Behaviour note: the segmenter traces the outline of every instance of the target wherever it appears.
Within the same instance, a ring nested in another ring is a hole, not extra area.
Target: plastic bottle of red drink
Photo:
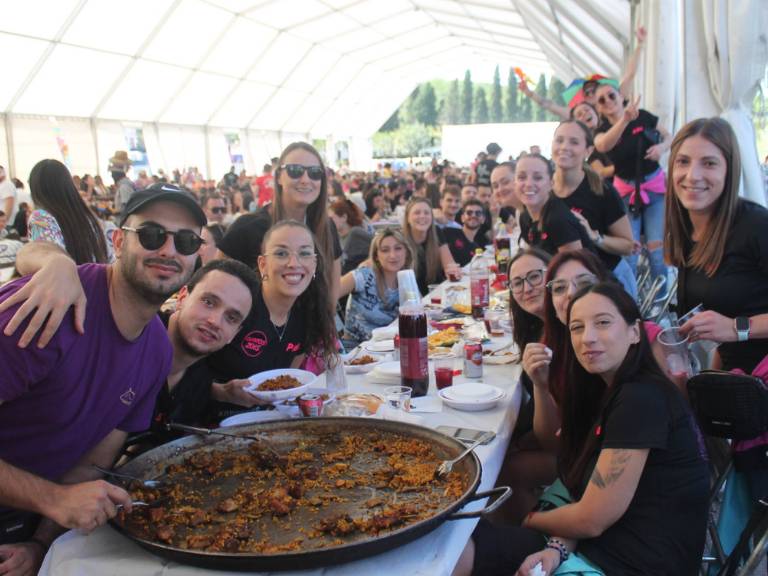
[[[483,249],[477,249],[474,257],[470,264],[470,286],[472,317],[476,319],[483,319],[484,311],[489,305],[489,298],[490,286],[488,268],[483,256]]]
[[[423,396],[427,394],[429,380],[428,371],[427,319],[426,311],[421,302],[418,289],[408,289],[416,286],[415,276],[411,287],[410,278],[405,283],[399,276],[405,272],[413,276],[412,270],[398,272],[398,281],[401,295],[399,310],[399,339],[401,379],[402,385],[412,387],[412,397]]]

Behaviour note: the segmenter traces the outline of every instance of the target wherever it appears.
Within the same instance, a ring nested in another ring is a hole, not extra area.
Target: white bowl
[[[458,402],[475,402],[488,400],[499,396],[499,389],[481,382],[469,382],[458,384],[444,389],[446,398]]]
[[[277,410],[257,410],[233,415],[221,421],[219,425],[221,428],[253,423],[284,419],[287,417],[282,413]]]
[[[271,402],[292,398],[298,396],[317,380],[317,376],[311,372],[297,369],[277,369],[254,374],[249,379],[250,385],[244,389],[260,400]],[[268,380],[282,375],[286,375],[296,378],[302,385],[285,390],[269,391],[260,391],[257,389],[259,385]]]
[[[453,399],[450,395],[446,396],[446,392],[453,387],[437,391],[444,404],[457,410],[466,411],[481,411],[493,408],[506,394],[503,390],[496,388],[497,394],[489,399],[463,400],[459,400]]]
[[[394,340],[389,339],[387,340],[371,341],[366,343],[361,346],[365,351],[379,353],[394,352]]]
[[[391,354],[380,354],[364,351],[355,353],[355,357],[361,357],[367,355],[374,357],[376,361],[371,363],[359,365],[351,365],[347,363],[349,356],[345,355],[343,358],[345,372],[352,374],[359,374],[368,373],[383,362],[389,361],[392,357]]]

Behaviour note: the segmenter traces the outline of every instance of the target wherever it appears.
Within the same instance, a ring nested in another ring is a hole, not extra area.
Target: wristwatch
[[[747,317],[736,317],[734,320],[734,327],[737,334],[737,341],[742,342],[747,341],[750,335],[751,323],[750,319]]]
[[[594,242],[596,246],[601,247],[603,247],[602,246],[604,242],[604,238],[602,234],[598,232],[597,237]]]

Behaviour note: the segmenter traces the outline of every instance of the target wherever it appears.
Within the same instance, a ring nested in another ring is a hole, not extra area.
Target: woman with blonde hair
[[[344,339],[345,346],[352,347],[371,338],[371,332],[375,328],[388,325],[396,319],[398,313],[399,299],[397,276],[398,271],[413,267],[414,251],[401,233],[393,229],[384,229],[376,234],[371,244],[369,256],[371,267],[359,267],[341,278],[341,296],[350,294],[345,318]]]
[[[414,267],[418,285],[422,294],[427,294],[429,285],[441,282],[445,279],[446,275],[460,277],[461,269],[454,260],[449,248],[440,230],[435,226],[431,202],[425,198],[414,197],[406,204],[403,228],[403,235],[415,253]]]

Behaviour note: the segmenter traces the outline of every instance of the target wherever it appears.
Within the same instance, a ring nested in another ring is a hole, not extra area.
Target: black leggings
[[[534,530],[516,526],[495,526],[485,519],[481,519],[472,535],[475,546],[475,552],[473,566],[473,576],[508,576],[514,573],[528,556],[543,549],[547,543],[544,535]]]

